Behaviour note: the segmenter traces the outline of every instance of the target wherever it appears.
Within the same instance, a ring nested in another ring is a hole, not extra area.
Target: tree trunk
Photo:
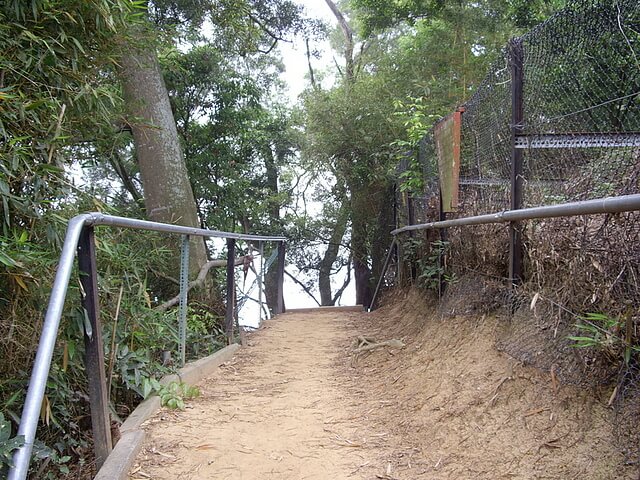
[[[385,185],[380,185],[376,187],[376,202],[378,214],[377,223],[377,234],[373,236],[371,243],[372,273],[372,281],[374,285],[378,283],[378,279],[382,273],[382,269],[387,252],[392,240],[391,231],[395,228],[393,216],[393,205],[389,204],[388,199],[394,198],[394,186],[391,182]]]
[[[351,185],[351,199],[352,231],[351,242],[352,250],[356,292],[356,305],[369,306],[373,295],[372,284],[372,274],[368,264],[369,252],[367,246],[367,226],[368,224],[367,213],[370,209],[367,206],[370,200],[368,194],[367,189],[361,186],[357,186]]]
[[[346,230],[348,219],[348,212],[345,204],[343,204],[333,229],[327,248],[319,265],[319,273],[318,282],[322,306],[334,306],[335,300],[332,295],[331,284],[331,273],[332,267],[338,256],[340,244],[344,236]]]
[[[120,74],[128,110],[128,121],[132,129],[140,173],[144,191],[144,200],[148,218],[153,221],[200,227],[195,201],[167,92],[154,47],[145,46],[145,41],[141,38],[140,47],[134,46],[130,43],[120,60],[121,68]],[[208,260],[203,238],[192,237],[190,254],[191,260],[190,269],[195,275]]]
[[[351,242],[356,291],[356,304],[368,307],[373,296],[371,271],[368,265],[369,252],[367,246],[367,224],[366,211],[371,210],[367,206],[367,188],[357,180],[348,182],[351,196],[352,233]],[[345,43],[345,68],[344,83],[348,93],[356,81],[354,65],[354,32],[333,0],[325,0],[338,22],[343,34]]]
[[[278,169],[276,159],[270,144],[268,145],[264,152],[266,175],[266,186],[270,195],[268,207],[268,212],[271,229],[274,230],[281,225],[280,216],[280,204],[278,198]],[[265,275],[265,296],[267,305],[272,314],[277,311],[278,293],[278,279],[277,275],[278,265],[278,259],[275,260]],[[277,249],[277,244],[272,246]]]
[[[353,38],[354,34],[352,29],[341,12],[332,0],[324,0],[329,7],[336,18],[343,33],[345,44],[345,83],[348,89],[350,87],[355,79],[354,74],[354,40]]]

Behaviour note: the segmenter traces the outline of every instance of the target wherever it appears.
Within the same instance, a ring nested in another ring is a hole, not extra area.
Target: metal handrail
[[[640,194],[626,195],[552,205],[504,211],[496,213],[411,225],[396,229],[390,232],[394,237],[387,256],[380,279],[368,309],[370,311],[374,310],[376,300],[388,265],[391,252],[397,241],[396,235],[408,232],[433,229],[441,229],[453,227],[514,222],[526,220],[597,214],[610,214],[634,211],[640,210]]]
[[[259,235],[243,234],[214,230],[210,230],[177,225],[161,223],[143,220],[107,215],[100,213],[89,213],[73,218],[88,217],[85,225],[92,226],[107,226],[145,230],[176,234],[191,235],[205,237],[230,239],[252,241],[266,241],[283,242],[287,240],[285,236],[263,236]]]
[[[24,480],[27,475],[41,408],[52,359],[62,313],[75,258],[83,232],[96,226],[106,226],[153,231],[164,233],[214,238],[223,238],[235,240],[280,242],[283,257],[286,238],[281,236],[265,236],[244,234],[188,227],[108,215],[95,212],[76,216],[69,221],[65,238],[43,325],[37,352],[22,413],[18,434],[24,437],[24,443],[13,455],[13,466],[9,473],[8,480]],[[282,296],[282,287],[279,283],[279,297]],[[279,304],[284,305],[280,297]],[[101,334],[97,331],[96,336]]]
[[[615,197],[611,197],[546,206],[535,207],[504,211],[496,213],[454,219],[407,226],[392,231],[391,234],[395,236],[401,233],[412,231],[430,229],[439,229],[457,226],[464,226],[511,222],[524,220],[593,214],[612,213],[619,213],[629,211],[640,210],[640,193]]]

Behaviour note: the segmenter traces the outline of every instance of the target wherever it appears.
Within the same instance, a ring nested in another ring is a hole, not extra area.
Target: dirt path
[[[266,323],[265,327],[249,337],[249,347],[241,349],[234,359],[200,386],[202,395],[181,412],[163,410],[147,423],[147,441],[131,474],[131,479],[291,479],[343,480],[573,479],[638,479],[638,470],[614,435],[615,414],[606,403],[612,392],[587,390],[559,384],[552,373],[533,369],[496,350],[495,339],[505,321],[490,316],[439,318],[420,293],[414,293],[374,313],[321,312],[288,314]],[[400,350],[385,348],[353,358],[352,341],[362,334],[382,340],[401,339],[406,346]]]
[[[138,466],[133,469],[131,478],[180,479],[347,479],[367,459],[353,439],[359,427],[353,416],[354,405],[342,386],[344,381],[334,367],[337,357],[341,356],[346,330],[345,319],[355,313],[335,312],[327,313],[287,314],[267,323],[263,329],[249,337],[249,346],[239,352],[233,360],[200,386],[201,398],[191,401],[184,412],[162,411],[149,422],[147,440]]]

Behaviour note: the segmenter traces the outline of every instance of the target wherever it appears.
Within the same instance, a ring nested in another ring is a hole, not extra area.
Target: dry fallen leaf
[[[216,449],[216,446],[212,444],[203,444],[195,447],[196,450],[205,450]]]

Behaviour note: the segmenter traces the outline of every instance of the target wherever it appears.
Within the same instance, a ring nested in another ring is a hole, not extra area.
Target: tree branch
[[[143,206],[144,202],[140,193],[136,187],[131,177],[127,171],[118,152],[113,151],[111,155],[107,155],[107,159],[122,182],[124,187],[131,195],[134,201],[139,205]]]
[[[288,276],[296,283],[315,301],[318,306],[321,306],[320,302],[317,299],[306,285],[305,285],[287,271],[285,269],[284,273]]]
[[[224,259],[207,261],[202,267],[196,279],[188,284],[187,293],[192,289],[196,287],[201,287],[204,283],[207,275],[210,269],[213,268],[226,266],[228,260]],[[153,309],[156,311],[162,312],[167,310],[180,302],[180,295],[178,295],[156,307]],[[250,261],[253,260],[253,256],[242,256],[235,259],[234,265],[238,266],[244,264],[247,259]]]
[[[324,0],[329,7],[336,18],[342,30],[345,40],[345,58],[346,74],[345,78],[348,86],[354,81],[353,57],[354,42],[353,39],[354,35],[353,31],[346,20],[343,14],[332,0]]]
[[[309,38],[305,38],[306,46],[306,52],[308,64],[308,68],[309,72],[311,85],[314,90],[318,90],[318,88],[316,82],[313,68],[311,62],[311,56],[309,42]]]
[[[273,32],[262,22],[254,15],[250,14],[248,16],[250,20],[260,27],[261,30],[274,40],[271,45],[267,50],[263,50],[257,47],[257,51],[261,53],[266,54],[270,53],[275,47],[279,41],[290,43],[287,39]]]
[[[275,38],[273,42],[271,45],[268,49],[264,50],[257,48],[257,51],[260,53],[264,54],[268,54],[274,49],[278,42],[277,38],[276,40]]]
[[[333,305],[340,299],[344,291],[349,284],[351,279],[351,258],[349,258],[349,261],[347,265],[347,275],[343,284],[341,288],[337,291],[336,292],[332,300]]]

